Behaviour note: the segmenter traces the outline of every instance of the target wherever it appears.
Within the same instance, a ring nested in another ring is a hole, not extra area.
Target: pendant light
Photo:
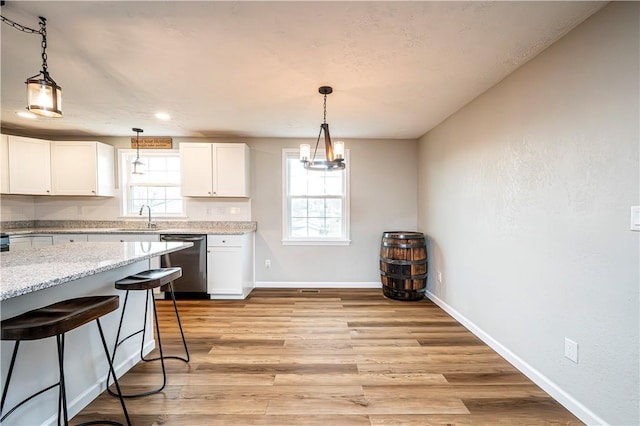
[[[40,29],[38,30],[26,27],[8,19],[0,15],[2,21],[23,32],[33,34],[40,34],[42,37],[41,47],[42,69],[39,74],[28,78],[25,82],[27,86],[27,109],[31,112],[42,116],[58,118],[62,117],[62,89],[53,79],[48,72],[47,57],[46,48],[47,48],[46,25],[46,19],[40,16]]]
[[[321,86],[318,92],[324,96],[324,121],[320,126],[320,130],[312,157],[311,152],[311,148],[309,144],[300,144],[300,160],[303,164],[304,168],[308,170],[326,171],[341,170],[345,169],[344,156],[344,143],[339,141],[332,143],[330,136],[328,123],[326,121],[327,110],[326,105],[327,95],[331,94],[333,90],[331,86]],[[324,131],[325,153],[325,159],[316,159],[320,138]]]
[[[145,164],[140,161],[139,152],[139,134],[143,132],[143,129],[137,128],[132,128],[133,131],[136,132],[136,158],[133,162],[133,169],[132,174],[137,175],[142,175],[143,173],[142,171],[138,170],[138,167],[143,166]]]

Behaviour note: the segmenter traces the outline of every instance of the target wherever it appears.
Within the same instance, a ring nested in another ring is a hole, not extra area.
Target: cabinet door
[[[85,242],[89,240],[86,234],[54,234],[53,237],[53,243],[54,245],[58,244],[78,242]]]
[[[10,236],[10,251],[16,251],[25,250],[33,248],[43,247],[52,245],[52,236],[46,235],[41,235],[37,236],[31,235],[23,235],[21,236]]]
[[[242,295],[243,288],[241,279],[242,263],[242,257],[240,247],[225,247],[207,246],[207,291],[209,294],[226,295]]]
[[[204,143],[180,143],[181,190],[181,196],[205,196],[209,197],[214,195],[213,185],[212,162],[212,144]]]
[[[12,252],[17,251],[26,250],[31,248],[31,237],[23,236],[18,236],[16,237],[10,237],[10,251]]]
[[[31,244],[32,248],[34,248],[50,246],[53,244],[53,240],[52,236],[32,236],[31,239]]]
[[[159,242],[159,235],[155,234],[88,234],[88,242]]]
[[[115,174],[114,170],[115,160],[115,149],[113,146],[96,142],[97,166],[97,195],[102,196],[115,196]]]
[[[52,194],[57,195],[114,196],[114,148],[109,145],[93,141],[51,141],[51,150]],[[70,163],[74,167],[69,167]]]
[[[4,135],[0,135],[0,193],[7,194],[9,193],[9,174],[8,141],[8,136]]]
[[[53,141],[51,144],[51,161],[52,183],[52,191],[54,195],[97,195],[97,167],[96,142],[71,142]]]
[[[46,140],[35,139],[15,136],[8,136],[9,172],[9,193],[14,194],[47,195],[51,195],[50,142]]]
[[[249,197],[249,185],[248,172],[249,168],[248,155],[248,146],[245,144],[228,144],[214,144],[213,162],[214,166],[214,195],[222,197]]]

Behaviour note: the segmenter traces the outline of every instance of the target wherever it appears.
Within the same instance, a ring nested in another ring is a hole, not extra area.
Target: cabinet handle
[[[121,240],[118,241],[123,242],[125,241],[121,239]]]
[[[50,190],[46,190],[46,193],[50,193]]]
[[[96,194],[96,191],[94,190],[91,191],[92,194]]]
[[[70,239],[70,243],[71,241],[72,243],[76,241],[72,239]]]
[[[222,240],[222,243],[226,243],[226,240]]]

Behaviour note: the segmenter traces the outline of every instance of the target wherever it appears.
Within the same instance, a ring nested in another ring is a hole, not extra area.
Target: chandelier
[[[342,170],[345,168],[344,157],[344,143],[340,141],[332,142],[330,136],[328,123],[326,122],[327,110],[326,105],[327,95],[331,94],[333,90],[331,86],[321,86],[318,92],[324,96],[324,118],[323,122],[320,126],[320,130],[312,157],[310,144],[300,144],[300,159],[305,169],[310,170],[327,171]],[[316,159],[320,138],[324,131],[325,153],[325,159]]]

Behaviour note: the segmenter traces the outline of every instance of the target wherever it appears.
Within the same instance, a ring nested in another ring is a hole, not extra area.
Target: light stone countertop
[[[257,231],[257,222],[249,221],[201,221],[153,220],[153,228],[147,228],[147,220],[36,220],[34,221],[14,221],[0,222],[0,231],[9,235],[52,234],[190,234],[240,235]]]
[[[111,270],[168,253],[191,247],[193,243],[175,242],[78,242],[71,244],[65,244],[12,252],[0,252],[0,301],[9,299],[103,272]]]
[[[252,229],[232,228],[58,228],[20,228],[3,230],[3,232],[10,236],[20,235],[41,234],[159,234],[204,234],[227,235],[241,235],[256,231]]]

